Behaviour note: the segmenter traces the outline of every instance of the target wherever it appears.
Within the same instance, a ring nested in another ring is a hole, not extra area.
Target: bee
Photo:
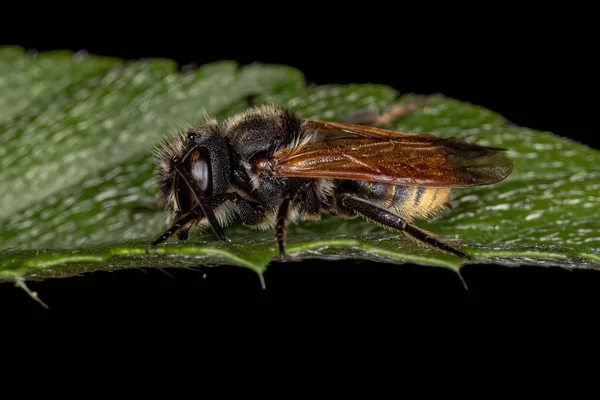
[[[159,199],[165,204],[170,216],[170,227],[147,248],[152,249],[176,233],[180,240],[187,240],[190,230],[210,228],[222,241],[230,241],[222,230],[237,218],[249,228],[274,230],[280,260],[286,260],[286,241],[288,224],[308,220],[318,220],[325,213],[343,218],[362,218],[398,232],[424,245],[467,259],[468,255],[437,239],[435,235],[414,225],[414,220],[431,218],[446,209],[453,188],[493,184],[504,180],[512,171],[513,165],[503,149],[471,144],[454,138],[446,139],[427,134],[407,133],[385,129],[377,125],[326,121],[302,118],[288,109],[272,105],[262,105],[249,108],[225,120],[221,125],[213,118],[191,129],[185,130],[164,142],[157,152]],[[378,116],[372,122],[389,120]]]

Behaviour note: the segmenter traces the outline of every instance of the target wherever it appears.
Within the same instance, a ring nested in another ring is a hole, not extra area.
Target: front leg
[[[184,214],[158,238],[149,245],[146,250],[148,253],[148,250],[155,247],[159,244],[168,240],[171,235],[180,230],[179,236],[180,240],[183,236],[185,238],[181,240],[187,239],[188,232],[188,228],[184,228],[186,225],[195,220],[204,218],[200,206],[196,206],[191,212]]]
[[[376,206],[353,195],[344,192],[340,197],[342,207],[348,212],[352,214],[354,212],[361,214],[369,219],[373,221],[389,227],[406,233],[422,243],[437,249],[460,257],[466,261],[471,258],[464,253],[459,251],[440,241],[432,235],[409,223],[400,217],[386,210]]]
[[[211,209],[214,210],[228,200],[234,202],[238,209],[238,213],[244,222],[251,225],[257,223],[253,221],[264,218],[264,212],[259,205],[255,205],[244,199],[238,193],[225,193],[212,197],[209,202]],[[149,249],[165,241],[172,235],[177,232],[179,240],[187,240],[189,233],[189,227],[187,225],[195,220],[206,218],[205,217],[200,206],[196,206],[193,210],[179,217],[175,223],[170,227],[158,238],[150,244]]]

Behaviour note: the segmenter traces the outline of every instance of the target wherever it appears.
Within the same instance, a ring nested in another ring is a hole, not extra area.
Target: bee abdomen
[[[404,186],[393,186],[393,203],[388,206],[396,209],[398,213],[404,215],[409,218],[426,218],[440,211],[446,204],[449,199],[450,192],[450,188],[432,188]]]
[[[448,201],[450,193],[450,188],[430,188],[410,186],[397,186],[383,183],[362,181],[350,181],[345,183],[345,186],[361,195],[362,197],[375,203],[381,207],[389,209],[403,217],[411,220],[415,218],[426,218],[442,210]]]
[[[347,189],[360,195],[365,199],[376,202],[379,204],[384,205],[384,203],[391,204],[393,195],[394,186],[383,183],[364,181],[346,181],[344,185]]]

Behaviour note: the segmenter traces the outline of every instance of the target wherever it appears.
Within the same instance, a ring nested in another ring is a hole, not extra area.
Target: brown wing
[[[415,140],[419,142],[428,141],[439,141],[440,139],[434,136],[422,134],[398,132],[381,128],[354,124],[349,124],[334,122],[315,120],[307,120],[303,120],[307,126],[325,136],[346,137],[354,137],[358,136],[383,139],[392,139]]]
[[[332,135],[342,136],[353,133],[355,137],[345,137],[308,144],[295,149],[282,149],[258,167],[278,177],[352,179],[379,182],[391,184],[436,187],[461,187],[496,183],[506,178],[512,171],[513,163],[505,154],[505,150],[470,144],[451,139],[442,139],[427,135],[409,134],[356,125],[348,125],[333,123],[324,123]]]

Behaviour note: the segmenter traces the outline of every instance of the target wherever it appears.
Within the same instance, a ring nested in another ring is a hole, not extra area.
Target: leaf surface
[[[228,264],[263,272],[276,253],[273,231],[257,232],[236,224],[225,229],[232,243],[220,243],[210,231],[194,234],[183,244],[174,240],[146,255],[145,246],[166,229],[166,213],[132,213],[132,207],[152,203],[157,193],[153,177],[155,166],[152,151],[164,137],[201,121],[205,111],[221,119],[245,108],[251,95],[257,103],[271,102],[291,107],[305,118],[338,120],[354,111],[371,108],[380,109],[399,102],[416,100],[413,95],[399,98],[393,88],[377,85],[326,85],[307,88],[301,71],[281,65],[240,65],[227,61],[212,63],[191,72],[178,72],[173,61],[156,59],[127,62],[117,59],[60,52],[43,53],[33,57],[17,47],[0,48],[0,279],[36,279],[71,276],[90,271],[148,267],[181,267]],[[440,97],[392,124],[396,130],[461,137],[470,142],[507,148],[515,163],[514,173],[497,185],[456,190],[452,209],[431,221],[417,224],[475,256],[472,263],[514,265],[530,264],[582,268],[600,268],[600,152],[549,133],[507,125],[501,116],[480,106]],[[325,216],[322,221],[289,226],[288,253],[294,260],[356,258],[399,264],[408,262],[459,270],[462,264],[458,258],[418,246],[399,235],[359,219],[349,221]]]

